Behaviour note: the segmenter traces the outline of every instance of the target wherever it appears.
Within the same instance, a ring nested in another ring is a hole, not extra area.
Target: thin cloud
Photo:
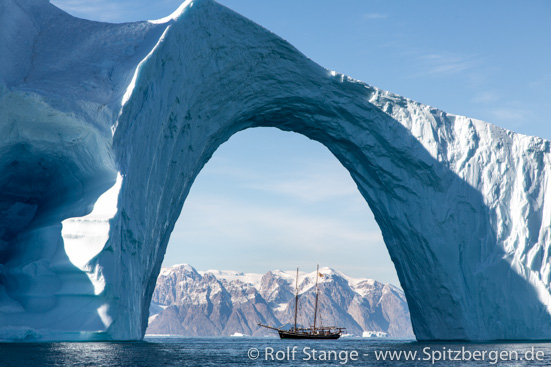
[[[497,121],[512,122],[519,126],[524,122],[526,122],[529,118],[530,112],[526,110],[518,108],[499,108],[491,111],[490,113]]]
[[[363,18],[366,19],[370,20],[379,19],[383,19],[388,18],[388,15],[386,14],[378,13],[375,12],[371,13],[367,13],[363,15]]]
[[[529,88],[534,88],[547,87],[551,81],[551,72],[547,72],[540,76],[538,79],[528,83]]]
[[[496,102],[500,99],[497,93],[490,91],[482,91],[484,92],[480,92],[476,93],[472,100],[474,103],[481,104],[486,104]]]
[[[213,158],[213,164],[205,167],[205,171],[200,174],[199,179],[232,180],[237,183],[243,189],[281,195],[294,200],[299,200],[310,203],[321,202],[337,198],[356,197],[360,195],[356,185],[345,168],[341,166],[339,162],[333,159],[327,160],[297,159],[291,167],[283,170],[279,169],[273,172],[269,170],[260,171],[246,168],[227,159]]]
[[[290,208],[268,208],[260,204],[231,199],[224,197],[198,196],[193,198],[189,198],[179,220],[177,238],[189,243],[197,243],[203,241],[211,241],[218,238],[225,244],[233,244],[257,246],[259,240],[266,243],[291,246],[299,244],[304,248],[321,248],[338,244],[345,244],[352,247],[368,245],[372,243],[382,244],[382,237],[378,228],[371,228],[359,229],[345,220],[338,217],[333,218],[322,215],[305,214],[296,212]]]
[[[279,208],[268,207],[256,202],[245,202],[231,198],[209,195],[190,197],[173,232],[164,265],[171,265],[177,262],[188,262],[199,268],[233,268],[242,271],[264,272],[270,269],[281,268],[291,268],[297,264],[320,263],[348,271],[353,268],[358,276],[369,276],[379,280],[391,281],[398,285],[395,274],[379,228],[365,216],[352,220],[341,212],[329,214],[323,213],[314,214],[301,212],[289,207]]]
[[[143,14],[150,14],[150,19],[161,18],[169,14],[176,9],[181,2],[180,0],[166,0],[154,2],[144,5],[140,5],[130,0],[123,0],[115,2],[107,0],[51,0],[51,3],[72,15],[78,17],[91,20],[107,22],[122,22],[139,21],[148,20],[143,18]]]
[[[355,196],[359,195],[358,190],[351,178],[342,177],[341,175],[332,175],[325,173],[312,173],[296,179],[281,180],[276,182],[271,181],[265,182],[258,182],[248,187],[267,192],[275,193],[308,202],[320,202],[348,196]]]
[[[417,57],[418,62],[420,62],[422,68],[425,69],[419,76],[434,75],[446,75],[455,74],[466,71],[475,67],[477,64],[472,57],[468,57],[453,55],[438,54],[432,53],[434,54],[428,54]]]
[[[86,19],[100,21],[104,21],[108,22],[113,21],[118,21],[126,15],[128,14],[131,8],[130,4],[125,2],[113,2],[101,0],[100,1],[72,0],[52,0],[51,3],[63,10],[74,16]]]

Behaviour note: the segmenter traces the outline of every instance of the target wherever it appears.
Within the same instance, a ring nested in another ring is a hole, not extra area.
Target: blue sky
[[[513,1],[433,1],[343,0],[338,2],[321,0],[220,0],[223,4],[279,35],[322,66],[353,77],[375,86],[456,114],[477,118],[520,133],[551,139],[551,121],[546,110],[551,104],[551,2],[545,0]],[[271,129],[254,129],[237,134],[218,150],[195,182],[168,248],[165,265],[186,262],[200,269],[214,268],[258,272],[279,268],[285,270],[300,266],[308,271],[318,262],[357,277],[369,277],[398,284],[396,275],[370,211],[348,174],[323,146],[300,136]],[[162,18],[178,7],[180,1],[51,0],[54,4],[74,15],[90,19],[117,22]]]

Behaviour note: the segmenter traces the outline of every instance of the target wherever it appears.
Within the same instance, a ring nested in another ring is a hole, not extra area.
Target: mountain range
[[[294,320],[296,272],[276,270],[261,274],[214,270],[200,272],[191,266],[184,264],[161,269],[150,307],[149,325],[145,334],[181,335],[186,336],[226,336],[242,334],[254,336],[277,335],[274,331],[259,327],[257,323],[280,326]],[[368,335],[383,335],[400,338],[413,338],[413,333],[407,304],[403,291],[398,287],[373,280],[353,278],[325,266],[319,270],[319,313],[317,325],[347,327],[347,333],[357,336]],[[309,273],[300,272],[298,278],[299,305],[298,314],[298,323],[303,326],[312,326],[314,312],[316,271]]]

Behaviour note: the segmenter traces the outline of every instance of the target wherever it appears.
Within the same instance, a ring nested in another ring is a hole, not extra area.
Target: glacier
[[[237,132],[248,128],[272,127],[295,132],[324,144],[350,173],[380,227],[410,308],[413,329],[418,340],[551,340],[551,269],[549,259],[551,217],[550,142],[536,137],[524,136],[481,121],[451,114],[374,87],[319,66],[276,35],[212,0],[188,0],[169,17],[158,21],[112,24],[76,19],[44,0],[1,0],[0,5],[0,283],[0,340],[140,340],[147,327],[149,306],[170,234],[196,176],[219,146]]]

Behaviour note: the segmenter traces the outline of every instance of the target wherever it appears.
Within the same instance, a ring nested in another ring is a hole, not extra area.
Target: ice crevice
[[[322,68],[279,37],[211,0],[186,1],[174,14],[160,21],[108,24],[73,18],[45,0],[6,0],[0,4],[0,55],[0,85],[0,340],[141,340],[147,325],[149,304],[171,232],[195,178],[218,147],[234,134],[244,129],[267,126],[300,133],[325,145],[348,170],[374,214],[408,300],[414,331],[419,340],[551,339],[550,263],[551,217],[550,142],[539,138],[524,136],[475,119],[450,114]]]

